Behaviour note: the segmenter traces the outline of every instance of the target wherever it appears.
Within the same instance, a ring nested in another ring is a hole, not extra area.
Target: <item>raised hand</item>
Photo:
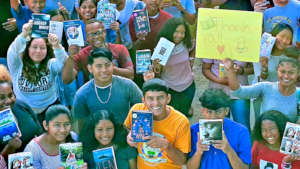
[[[60,44],[60,42],[58,36],[55,34],[49,33],[48,37],[48,41],[52,46],[54,49],[57,49],[61,47]]]
[[[119,22],[116,21],[114,22],[110,25],[110,28],[116,31],[117,32],[118,32],[120,28],[119,27]]]
[[[16,19],[14,18],[9,18],[8,17],[7,22],[2,23],[3,28],[8,31],[11,32],[15,30],[16,30],[17,26],[16,23]]]
[[[25,39],[26,38],[30,36],[32,31],[33,21],[31,20],[29,20],[29,22],[23,25],[22,30],[22,35]]]

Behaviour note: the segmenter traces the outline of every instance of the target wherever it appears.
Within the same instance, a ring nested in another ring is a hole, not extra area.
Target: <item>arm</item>
[[[202,156],[204,152],[204,151],[208,151],[209,150],[209,146],[204,144],[202,144],[202,140],[199,140],[197,143],[197,147],[196,151],[190,159],[188,160],[187,165],[187,169],[199,169],[200,167]],[[198,136],[197,140],[199,137],[200,139],[199,134],[199,133],[195,136]]]
[[[133,80],[134,76],[134,72],[133,63],[131,59],[130,55],[127,49],[124,45],[116,45],[117,49],[113,49],[111,50],[118,51],[117,55],[120,57],[116,60],[118,60],[119,66],[114,66],[114,71],[112,72],[116,75],[117,75],[128,78],[132,80]]]
[[[137,169],[137,163],[136,159],[130,159],[129,162],[129,168],[132,169]]]
[[[232,60],[228,59],[225,59],[224,64],[227,74],[228,81],[228,85],[230,89],[235,91],[236,90],[240,88],[240,86],[237,75],[236,71],[234,69]]]
[[[11,8],[13,8],[18,14],[19,10],[20,0],[10,0],[10,2]]]
[[[74,56],[78,54],[80,49],[79,46],[75,45],[71,45],[70,47],[69,45],[69,57],[65,63],[65,64],[62,71],[62,78],[64,83],[67,84],[71,83],[76,77],[78,72],[77,71],[74,67]]]
[[[129,66],[125,68],[121,68],[114,66],[113,72],[116,76],[117,75],[128,78],[132,80],[133,80],[134,76],[134,71],[132,67],[130,66]]]
[[[181,13],[183,17],[188,23],[192,25],[193,24],[195,23],[196,18],[195,13],[191,13],[184,8],[179,0],[174,1],[176,2],[176,7]],[[191,0],[187,2],[192,2],[186,6],[188,7],[191,8],[193,8],[193,11],[195,11],[194,2],[194,0]]]
[[[202,72],[203,74],[207,79],[212,81],[213,82],[218,83],[224,85],[228,85],[228,80],[225,78],[219,78],[214,75],[211,70],[212,64],[214,63],[209,63],[203,62],[202,68]]]
[[[76,94],[74,100],[72,115],[72,116],[74,119],[74,123],[73,127],[75,131],[75,132],[80,134],[80,132],[83,126],[87,116],[90,114],[89,110],[86,104],[86,99],[83,94],[79,91],[81,91],[80,89]]]

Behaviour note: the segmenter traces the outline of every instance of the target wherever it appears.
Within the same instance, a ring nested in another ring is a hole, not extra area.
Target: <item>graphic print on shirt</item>
[[[166,163],[168,159],[162,158],[164,150],[162,150],[159,148],[153,148],[148,146],[146,142],[144,143],[139,144],[141,151],[141,153],[139,153],[139,156],[148,164],[152,166],[160,165],[158,164],[160,163]],[[164,136],[158,133],[153,132],[153,136],[157,136],[160,137],[165,138]]]
[[[260,169],[278,169],[278,165],[274,163],[267,161],[261,159],[260,162]]]
[[[19,88],[21,92],[29,93],[38,92],[43,92],[49,90],[52,86],[53,85],[51,81],[50,80],[50,74],[46,74],[40,78],[37,84],[35,84],[31,82],[27,81],[29,80],[23,76],[23,74],[19,77],[18,82],[18,88]]]

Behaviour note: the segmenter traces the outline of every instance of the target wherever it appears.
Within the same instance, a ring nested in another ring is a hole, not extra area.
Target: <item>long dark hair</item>
[[[79,139],[83,144],[84,153],[85,152],[90,153],[91,151],[96,149],[102,146],[101,143],[98,142],[95,137],[95,128],[97,124],[98,124],[100,120],[108,120],[112,122],[114,126],[114,137],[112,140],[112,144],[121,147],[127,146],[126,138],[127,136],[127,132],[123,126],[116,123],[114,118],[112,114],[106,110],[100,110],[93,113],[89,116],[82,129],[80,132]]]
[[[46,58],[44,58],[41,62],[37,68],[32,60],[29,55],[29,48],[31,44],[34,39],[31,39],[27,44],[24,52],[22,60],[23,62],[23,66],[22,73],[25,78],[30,82],[35,84],[39,83],[38,82],[41,78],[42,77],[48,74],[49,74],[48,63],[49,60],[54,57],[54,55],[53,50],[51,46],[47,41],[45,38],[44,40],[46,44],[47,50]]]
[[[270,111],[265,112],[259,116],[256,120],[254,128],[252,134],[253,141],[256,141],[263,142],[264,140],[262,136],[262,132],[261,127],[263,119],[264,120],[269,120],[274,122],[277,126],[280,134],[280,138],[282,138],[285,128],[286,124],[289,120],[284,114],[278,111],[274,110],[270,110]]]
[[[172,18],[167,21],[159,32],[157,36],[156,41],[158,42],[161,37],[163,37],[169,40],[170,41],[174,42],[173,35],[179,25],[183,25],[185,28],[185,36],[183,40],[183,44],[188,48],[191,48],[192,44],[191,41],[191,37],[188,25],[187,24],[184,20],[185,19],[179,18]]]

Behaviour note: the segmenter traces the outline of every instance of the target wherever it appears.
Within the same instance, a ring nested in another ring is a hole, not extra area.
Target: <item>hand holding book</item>
[[[31,21],[30,19],[29,22],[23,25],[22,30],[22,36],[25,38],[29,37],[31,34],[33,23],[32,19]]]
[[[60,42],[58,36],[55,34],[49,33],[48,36],[48,41],[52,46],[54,49],[57,49],[61,47],[60,44]]]

